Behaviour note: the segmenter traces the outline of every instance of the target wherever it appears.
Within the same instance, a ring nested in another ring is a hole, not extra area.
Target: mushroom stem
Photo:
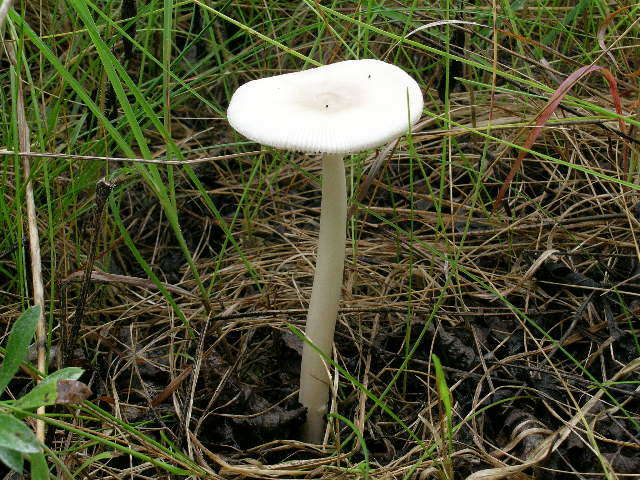
[[[309,341],[314,345],[327,357],[331,358],[335,326],[342,285],[345,254],[347,202],[345,171],[342,154],[324,154],[323,159],[322,193],[319,240],[316,267],[305,333]],[[324,431],[324,419],[327,409],[331,378],[330,369],[321,356],[309,345],[305,342],[302,357],[299,399],[300,403],[307,408],[307,419],[303,431],[303,439],[308,442],[318,444],[322,442]]]

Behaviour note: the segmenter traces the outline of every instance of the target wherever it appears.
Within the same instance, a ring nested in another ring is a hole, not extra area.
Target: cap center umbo
[[[347,107],[352,103],[348,99],[341,95],[333,92],[323,92],[316,96],[315,100],[320,106],[326,110],[329,109],[333,111]]]
[[[361,101],[362,95],[358,90],[350,85],[340,85],[333,88],[324,87],[316,90],[316,93],[311,93],[307,90],[302,94],[297,95],[299,104],[311,110],[335,113],[356,107]]]

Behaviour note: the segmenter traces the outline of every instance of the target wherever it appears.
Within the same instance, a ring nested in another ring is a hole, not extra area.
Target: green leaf
[[[40,315],[40,306],[33,306],[25,311],[16,321],[13,326],[7,344],[5,357],[0,369],[0,396],[18,370],[21,364],[26,357],[28,352],[28,347],[33,337],[38,319]]]
[[[11,450],[6,448],[0,447],[0,462],[4,463],[5,465],[19,474],[22,474],[23,466],[23,458],[22,454],[14,450]]]
[[[451,427],[452,411],[452,402],[451,393],[446,382],[446,377],[440,361],[437,355],[432,354],[432,358],[436,375],[436,380],[439,396],[444,408],[444,410],[447,420],[448,426]]]
[[[31,480],[49,480],[49,471],[44,454],[42,453],[38,453],[36,454],[31,454],[29,457],[31,465]]]
[[[25,410],[55,404],[58,394],[57,389],[57,385],[60,380],[77,380],[83,374],[83,369],[76,367],[68,367],[57,371],[44,378],[40,383],[29,392],[15,402],[15,407]]]
[[[10,415],[0,413],[0,447],[28,454],[41,452],[41,447],[34,434],[26,425]]]

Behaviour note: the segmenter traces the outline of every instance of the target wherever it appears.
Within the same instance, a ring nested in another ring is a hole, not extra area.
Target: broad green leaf
[[[40,315],[40,306],[33,306],[26,310],[15,322],[11,330],[7,344],[5,357],[0,368],[0,396],[18,370],[20,365],[27,355],[28,351],[28,347],[33,337],[38,319]]]
[[[42,453],[38,453],[29,455],[29,459],[31,464],[31,480],[49,480],[49,471],[44,454]]]
[[[45,378],[29,392],[15,402],[16,407],[24,410],[55,404],[58,394],[57,389],[57,385],[60,380],[77,380],[83,374],[83,369],[76,367],[69,367],[56,371]]]
[[[0,413],[0,446],[9,449],[28,454],[33,453],[37,453],[41,451],[40,445],[31,429],[11,415],[4,414]]]
[[[14,450],[11,450],[6,448],[0,447],[0,462],[4,463],[5,465],[19,474],[22,474],[23,466],[23,458],[22,454]]]

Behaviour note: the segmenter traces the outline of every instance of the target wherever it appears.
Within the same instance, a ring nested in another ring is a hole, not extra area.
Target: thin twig
[[[11,155],[37,157],[56,159],[66,159],[77,160],[119,162],[140,163],[162,165],[191,165],[233,159],[238,158],[256,156],[270,151],[268,150],[259,150],[199,158],[182,160],[149,159],[141,158],[113,157],[56,153],[42,152],[19,152],[3,149],[0,152],[0,156]]]

